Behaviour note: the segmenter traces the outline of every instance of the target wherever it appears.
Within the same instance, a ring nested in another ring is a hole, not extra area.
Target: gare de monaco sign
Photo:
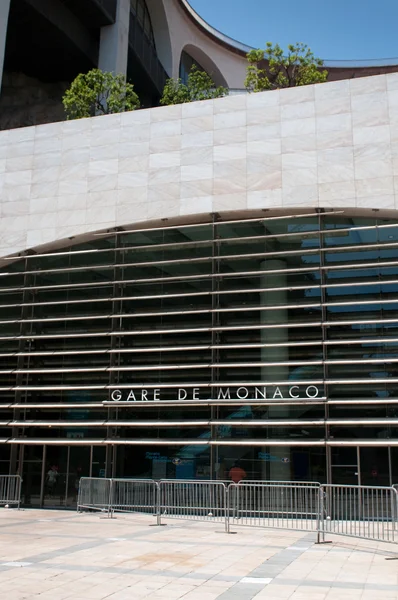
[[[214,397],[208,397],[211,393],[209,387],[193,387],[165,388],[151,387],[120,389],[114,389],[110,394],[110,400],[114,402],[127,402],[198,401],[202,400],[219,401],[226,401],[230,400],[235,401],[263,401],[267,400],[296,401],[306,401],[316,399],[322,399],[322,395],[317,385],[311,384],[299,385],[294,385],[286,386],[268,385],[259,387],[250,385],[242,386],[217,387],[215,391]]]

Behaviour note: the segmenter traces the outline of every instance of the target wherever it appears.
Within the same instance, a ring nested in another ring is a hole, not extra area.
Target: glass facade
[[[138,22],[142,28],[147,38],[152,46],[155,47],[154,35],[151,21],[148,9],[145,0],[130,0],[131,11]]]
[[[24,474],[24,503],[72,505],[76,482],[81,475],[226,479],[233,464],[238,461],[250,479],[282,479],[383,484],[397,482],[398,422],[398,222],[369,211],[369,217],[308,211],[304,214],[247,215],[242,220],[223,220],[218,215],[213,222],[146,227],[91,236],[89,240],[50,251],[3,260],[0,275],[0,471]],[[57,494],[50,495],[45,485],[52,465],[57,467]]]

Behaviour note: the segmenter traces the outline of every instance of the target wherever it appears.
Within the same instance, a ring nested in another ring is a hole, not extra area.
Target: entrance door
[[[66,495],[65,506],[75,508],[77,505],[77,500],[80,478],[90,476],[91,447],[71,446],[69,449],[68,472],[66,488]]]
[[[68,463],[69,447],[65,446],[47,446],[45,454],[44,483],[43,507],[48,507],[57,508],[65,506],[68,472]]]
[[[389,461],[389,453],[387,447],[360,447],[360,463],[361,485],[368,486],[390,486]]]
[[[22,445],[20,453],[20,465],[17,471],[22,474],[22,486],[21,501],[22,505],[51,507],[52,508],[76,507],[80,477],[94,476],[105,477],[105,448],[93,448],[89,446],[58,446]]]
[[[356,447],[340,447],[331,447],[331,475],[333,484],[346,485],[357,485],[360,483],[359,472],[359,449]]]
[[[40,504],[43,457],[43,446],[35,445],[26,445],[22,447],[21,458],[22,466],[20,466],[19,471],[22,477],[21,503],[26,506],[40,506]]]
[[[58,507],[76,507],[79,483],[81,477],[90,475],[90,467],[91,447],[73,446],[47,446],[45,456],[46,456],[45,463],[43,489],[43,506],[55,508]]]

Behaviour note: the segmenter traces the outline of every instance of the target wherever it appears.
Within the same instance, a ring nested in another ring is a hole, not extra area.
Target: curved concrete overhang
[[[212,77],[213,81],[216,86],[222,86],[226,87],[227,83],[223,75],[218,67],[208,54],[207,54],[199,47],[192,44],[187,44],[182,50],[183,52],[187,52],[193,59],[197,61],[206,72]]]
[[[198,20],[192,16],[192,9],[180,0],[156,0],[156,10],[160,10],[158,4],[161,5],[165,14],[171,43],[172,65],[171,70],[167,69],[173,78],[179,78],[180,59],[182,51],[189,45],[201,51],[202,57],[201,63],[205,67],[204,62],[210,62],[214,64],[213,72],[220,74],[217,83],[224,81],[230,89],[243,89],[247,63],[245,52],[237,53],[232,45],[222,43],[219,36],[210,35],[209,30],[202,26]],[[153,21],[155,38],[160,35]],[[149,0],[149,8],[155,1]]]
[[[191,21],[203,31],[207,35],[214,40],[223,45],[229,50],[244,56],[252,49],[252,47],[242,43],[226,35],[209,24],[194,10],[187,0],[178,0]]]
[[[65,244],[65,240],[112,229],[180,222],[207,221],[215,214],[223,218],[240,218],[265,211],[344,211],[351,215],[373,210],[387,216],[398,216],[398,73],[260,93],[235,96],[175,106],[163,107],[0,132],[0,256],[4,257],[54,244]]]

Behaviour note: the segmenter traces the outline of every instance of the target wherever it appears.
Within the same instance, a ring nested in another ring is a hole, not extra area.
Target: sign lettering
[[[316,385],[311,385],[273,386],[271,385],[258,387],[249,385],[235,388],[231,387],[219,387],[214,399],[219,400],[240,400],[249,402],[251,400],[285,400],[289,401],[290,399],[307,401],[321,397],[319,389]],[[155,402],[165,400],[179,400],[177,401],[209,399],[212,392],[207,388],[193,387],[195,388],[179,388],[174,390],[173,397],[170,397],[170,391],[159,388],[135,388],[124,390],[116,389],[111,392],[111,400],[116,402],[120,401],[127,402]]]

